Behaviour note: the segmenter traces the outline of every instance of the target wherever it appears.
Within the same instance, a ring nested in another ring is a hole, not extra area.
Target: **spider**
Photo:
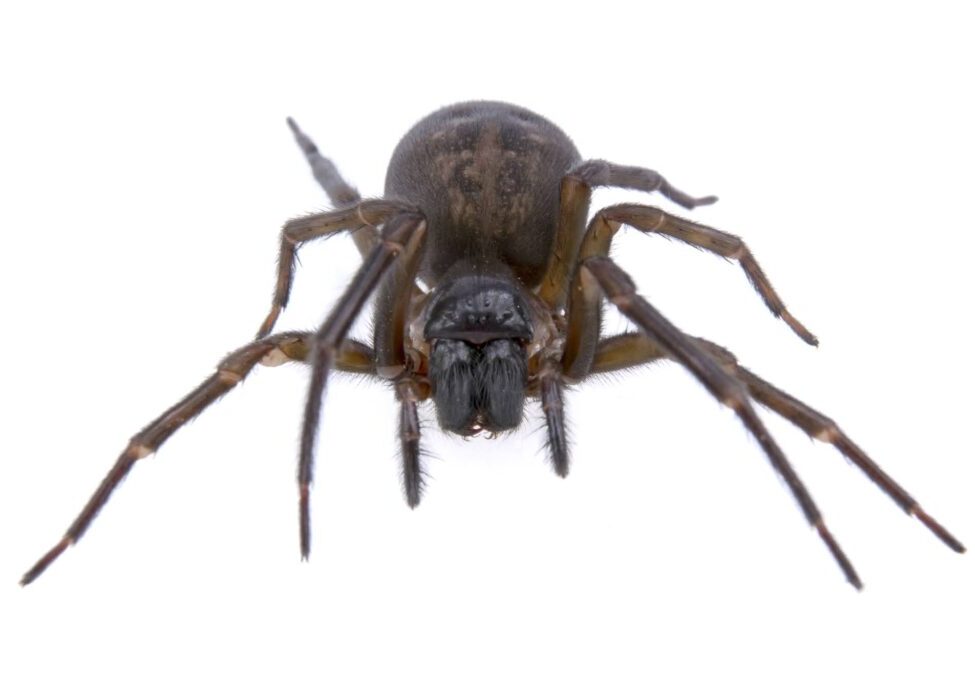
[[[497,102],[468,102],[445,107],[420,120],[398,143],[388,168],[383,199],[362,199],[290,117],[288,123],[313,172],[336,209],[290,220],[282,228],[276,286],[271,307],[254,340],[229,354],[210,377],[133,437],[61,540],[24,574],[21,584],[31,583],[83,534],[135,463],[157,450],[180,427],[242,381],[257,364],[307,363],[311,368],[298,465],[300,552],[307,560],[311,541],[309,505],[318,421],[328,377],[332,370],[377,376],[389,383],[399,401],[399,432],[406,502],[415,508],[423,490],[418,404],[432,398],[441,429],[466,436],[512,430],[522,422],[526,399],[540,400],[546,423],[548,449],[555,472],[564,478],[570,470],[563,402],[564,387],[588,377],[666,359],[682,364],[716,399],[731,408],[755,438],[852,586],[862,588],[859,576],[826,525],[814,501],[754,409],[753,400],[768,407],[810,435],[833,445],[907,512],[958,553],[966,549],[828,418],[742,367],[730,352],[709,340],[685,335],[639,294],[629,276],[607,256],[612,240],[622,225],[670,237],[738,262],[765,305],[806,343],[816,346],[818,340],[788,311],[745,243],[738,237],[646,205],[627,203],[599,209],[587,223],[592,189],[607,186],[658,193],[688,210],[715,202],[717,197],[693,198],[652,170],[581,158],[572,141],[550,121],[521,107]],[[318,331],[271,333],[289,298],[299,246],[341,232],[350,232],[364,262]],[[346,337],[351,325],[372,294],[376,294],[372,346]],[[600,321],[605,298],[640,330],[602,338]]]

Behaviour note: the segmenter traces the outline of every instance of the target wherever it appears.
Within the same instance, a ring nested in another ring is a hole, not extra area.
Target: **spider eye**
[[[458,277],[444,285],[431,301],[423,335],[428,339],[450,339],[461,340],[474,345],[480,345],[499,339],[517,339],[526,340],[532,338],[532,326],[522,294],[512,282],[500,278],[482,275]]]

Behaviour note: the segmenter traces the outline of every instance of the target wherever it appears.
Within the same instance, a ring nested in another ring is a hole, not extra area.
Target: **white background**
[[[299,563],[294,468],[307,370],[264,368],[134,471],[82,541],[28,589],[16,587],[20,574],[58,538],[133,433],[205,376],[224,353],[251,338],[270,302],[279,225],[289,217],[328,207],[283,124],[293,114],[364,195],[380,195],[389,152],[411,123],[441,105],[467,99],[503,99],[532,108],[565,128],[585,156],[654,167],[686,191],[722,197],[693,218],[744,236],[790,308],[823,342],[811,350],[768,314],[736,265],[658,237],[621,235],[615,253],[651,301],[683,328],[731,347],[744,364],[830,415],[964,541],[974,544],[970,305],[973,220],[972,43],[962,4],[815,4],[816,9],[598,2],[533,10],[527,3],[407,4],[398,7],[203,7],[38,3],[0,15],[0,150],[3,316],[0,451],[0,677],[7,679],[790,679],[971,679],[975,592],[971,559],[945,548],[837,454],[771,414],[767,419],[867,584],[862,594],[849,587],[751,437],[680,368],[664,366],[581,387],[570,395],[573,473],[563,482],[548,471],[537,405],[519,433],[497,440],[444,438],[428,412],[424,438],[432,480],[421,508],[409,512],[399,489],[394,400],[384,386],[340,378],[329,386],[318,453],[312,562]],[[306,247],[293,301],[278,329],[315,327],[355,270],[351,241]],[[595,205],[626,199],[660,203],[660,198],[599,191]]]

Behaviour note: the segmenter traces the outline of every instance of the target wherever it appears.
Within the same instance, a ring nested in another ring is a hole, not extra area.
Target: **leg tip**
[[[820,519],[813,524],[815,528],[824,542],[849,583],[855,587],[858,591],[863,589],[863,585],[855,569],[830,532],[823,521]]]
[[[70,537],[64,537],[61,541],[50,550],[40,559],[24,574],[19,582],[20,586],[25,586],[31,583],[38,577],[62,554],[73,541]]]
[[[797,319],[785,308],[778,312],[778,316],[792,329],[795,334],[808,344],[815,347],[819,347],[819,339],[812,333]]]
[[[914,516],[945,544],[956,553],[963,554],[967,552],[965,546],[932,517],[925,512],[920,506],[916,505],[909,512]]]
[[[718,197],[713,195],[703,197],[694,199],[692,205],[688,207],[692,209],[698,207],[710,205],[714,204],[718,201]]]

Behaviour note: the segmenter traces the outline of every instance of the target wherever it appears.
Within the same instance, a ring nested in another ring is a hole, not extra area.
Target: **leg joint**
[[[834,443],[839,439],[840,433],[839,429],[835,422],[830,420],[821,425],[821,427],[813,434],[813,438],[828,443]]]
[[[125,455],[134,460],[143,459],[152,454],[155,450],[147,445],[133,440],[126,449]]]
[[[217,376],[220,382],[229,385],[235,385],[244,379],[243,375],[235,371],[228,369],[222,368],[217,371]]]

